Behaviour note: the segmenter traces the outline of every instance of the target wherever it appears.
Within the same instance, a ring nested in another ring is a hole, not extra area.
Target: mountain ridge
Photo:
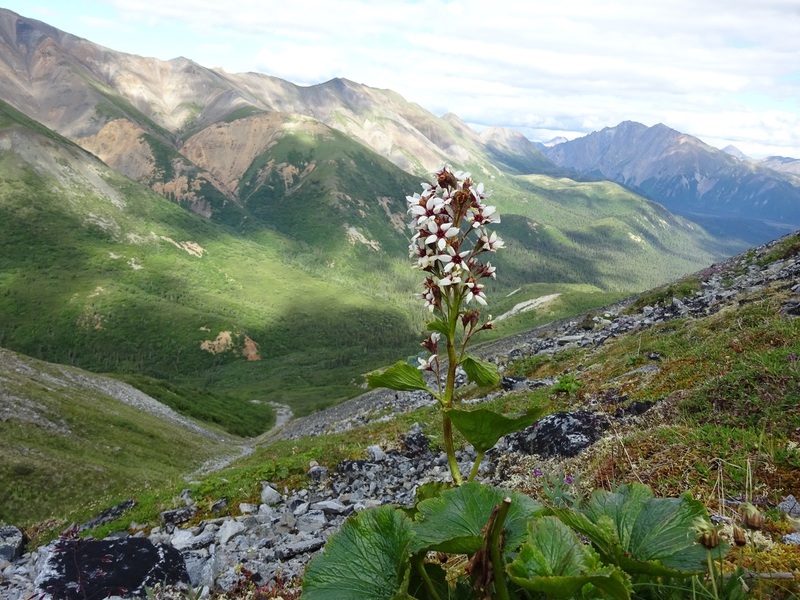
[[[791,229],[800,225],[800,187],[792,176],[772,170],[755,161],[743,160],[708,145],[698,139],[660,124],[650,127],[631,121],[626,122],[544,150],[546,156],[559,165],[583,176],[611,179],[660,203],[670,210],[691,218],[698,218],[704,226],[714,226],[713,218],[717,217],[729,223],[739,220],[737,232],[746,232],[747,221],[758,220],[774,238],[783,229]],[[770,222],[783,225],[772,226]]]

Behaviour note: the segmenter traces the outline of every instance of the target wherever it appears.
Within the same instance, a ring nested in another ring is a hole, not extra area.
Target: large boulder
[[[506,439],[509,449],[528,454],[537,454],[543,457],[551,457],[555,456],[568,457],[575,456],[600,439],[603,433],[609,426],[608,418],[604,414],[585,411],[575,411],[571,412],[559,412],[548,415],[522,431],[508,435]]]
[[[188,582],[186,567],[180,552],[171,546],[164,544],[155,545],[145,538],[124,538],[111,540],[59,539],[53,547],[35,581],[37,594],[46,594],[64,600],[83,600],[87,598],[105,598],[111,596],[145,596],[145,587],[151,587],[157,584],[176,585]]]

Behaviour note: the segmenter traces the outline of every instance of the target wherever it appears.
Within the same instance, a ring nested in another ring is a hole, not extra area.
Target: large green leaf
[[[495,386],[499,384],[500,380],[500,376],[496,365],[468,355],[461,361],[461,365],[470,381],[482,386]]]
[[[339,532],[333,535],[326,545],[324,552],[313,559],[306,568],[303,580],[303,600],[362,600],[366,598],[378,600],[390,600],[406,597],[410,559],[409,547],[412,538],[411,521],[398,509],[388,506],[365,511],[346,521]]]
[[[603,591],[606,597],[624,600],[629,600],[631,589],[630,584],[623,572],[615,567],[603,567],[595,553],[578,539],[575,533],[555,517],[549,516],[529,522],[528,536],[518,555],[507,569],[512,580],[525,589],[544,593],[550,598],[572,598],[588,583]]]
[[[494,446],[501,437],[527,427],[540,419],[545,411],[540,408],[530,410],[522,416],[514,417],[508,417],[490,410],[481,408],[472,411],[457,409],[450,409],[446,411],[455,427],[478,452],[485,452]]]
[[[466,554],[472,554],[481,548],[483,541],[483,531],[493,511],[506,497],[510,497],[512,502],[505,523],[505,549],[510,552],[516,550],[525,538],[526,522],[542,510],[542,506],[531,498],[520,493],[503,490],[475,482],[470,482],[444,492],[438,497],[423,501],[419,504],[417,518],[412,527],[415,535],[412,545],[412,552],[430,550]]]
[[[370,388],[376,388],[383,387],[399,391],[429,390],[425,382],[421,371],[415,367],[403,361],[398,361],[395,365],[378,374],[371,374],[367,376],[367,381]]]
[[[653,498],[651,490],[642,484],[622,485],[616,492],[596,490],[580,512],[558,509],[552,510],[562,521],[588,538],[597,549],[605,562],[616,564],[629,573],[641,573],[655,576],[688,577],[706,569],[706,549],[695,541],[694,519],[707,519],[706,509],[702,504],[686,495],[676,498]]]

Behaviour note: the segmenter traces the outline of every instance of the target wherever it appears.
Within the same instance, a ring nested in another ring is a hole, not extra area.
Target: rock
[[[170,541],[173,547],[181,551],[190,550],[194,550],[208,546],[214,542],[215,537],[212,532],[203,532],[197,535],[188,530],[179,530],[175,531]]]
[[[301,554],[305,554],[316,551],[324,546],[325,542],[325,538],[320,538],[318,539],[308,539],[290,543],[276,551],[277,557],[282,560],[287,560]]]
[[[119,504],[104,511],[97,516],[83,524],[79,525],[77,529],[79,533],[86,531],[115,520],[130,509],[135,506],[136,502],[133,498]]]
[[[89,598],[105,598],[115,595],[119,596],[144,595],[145,587],[151,587],[158,583],[166,586],[189,582],[183,558],[178,550],[167,544],[153,545],[149,540],[141,538],[128,538],[116,540],[62,539],[55,543],[35,581],[36,592],[65,600],[75,600]]]
[[[506,391],[510,391],[520,389],[525,389],[526,378],[522,377],[505,376],[502,377],[500,382],[502,389]]]
[[[327,515],[348,515],[353,512],[353,505],[345,505],[336,500],[327,500],[311,504],[311,510],[320,510]]]
[[[312,510],[298,517],[295,524],[298,531],[313,533],[319,531],[326,527],[327,523],[327,520],[324,513],[320,510]]]
[[[229,540],[243,532],[245,530],[245,526],[241,522],[231,519],[225,521],[220,528],[217,534],[217,538],[220,544],[224,546],[229,542]]]
[[[11,526],[2,526],[0,529],[0,560],[5,560],[11,562],[15,561],[21,555],[24,539],[23,533],[18,528]]]
[[[575,411],[573,412],[558,412],[547,416],[522,431],[510,435],[506,438],[510,449],[529,454],[538,454],[544,457],[559,456],[570,457],[575,456],[598,440],[609,425],[608,418],[601,413],[592,413],[585,411]]]
[[[273,506],[283,501],[283,496],[277,491],[268,483],[264,482],[262,485],[261,499],[262,503],[271,506]]]
[[[252,514],[258,512],[259,508],[257,505],[250,503],[239,503],[239,510],[242,515],[248,514]]]
[[[417,455],[428,451],[429,445],[429,439],[422,433],[421,426],[415,422],[409,432],[404,439],[404,444],[408,452],[411,454]]]
[[[295,507],[293,511],[293,516],[298,517],[304,515],[309,511],[310,505],[308,502],[302,502]]]
[[[213,572],[208,550],[202,549],[201,550],[184,552],[182,554],[185,564],[190,586],[194,589],[213,586]]]
[[[635,401],[630,403],[627,407],[621,407],[616,410],[614,414],[614,418],[623,418],[627,416],[637,416],[643,414],[655,405],[654,401]]]
[[[328,478],[329,474],[329,469],[323,466],[315,465],[310,468],[307,473],[310,479],[316,483],[322,483]]]
[[[779,510],[788,515],[795,518],[800,517],[800,502],[794,496],[790,494],[780,502],[777,506]]]
[[[793,545],[800,546],[800,533],[794,532],[786,535],[782,538],[783,543]]]
[[[165,524],[177,525],[190,520],[197,513],[197,508],[193,506],[189,506],[171,510],[165,511],[161,513],[161,521]]]
[[[381,462],[386,459],[386,455],[380,446],[376,445],[370,445],[367,449],[367,454],[370,461],[375,462]]]

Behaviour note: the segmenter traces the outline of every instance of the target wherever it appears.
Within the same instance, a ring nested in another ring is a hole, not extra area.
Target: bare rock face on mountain
[[[519,132],[512,129],[496,127],[492,127],[481,132],[480,139],[486,145],[493,157],[513,170],[522,173],[552,173],[557,169],[534,144]]]
[[[1,98],[48,127],[84,145],[114,167],[122,165],[136,180],[159,180],[157,165],[153,166],[140,139],[148,134],[178,153],[183,142],[207,127],[259,112],[303,115],[346,133],[407,171],[429,172],[447,161],[463,161],[486,153],[476,133],[434,115],[389,90],[375,89],[340,78],[305,88],[274,77],[255,73],[231,74],[219,69],[207,69],[183,57],[167,61],[119,53],[6,10],[0,10],[0,74],[5,82]],[[124,158],[125,148],[133,150],[131,165]],[[118,143],[113,150],[108,147],[111,139]]]
[[[703,214],[727,218],[771,220],[794,226],[800,223],[800,188],[792,178],[767,169],[754,162],[741,159],[707,145],[698,139],[660,124],[650,127],[634,122],[623,123],[547,149],[546,154],[555,164],[586,176],[610,179],[663,204],[670,210],[683,214]]]
[[[770,156],[760,161],[760,164],[771,169],[798,176],[800,176],[800,159],[780,156]]]

